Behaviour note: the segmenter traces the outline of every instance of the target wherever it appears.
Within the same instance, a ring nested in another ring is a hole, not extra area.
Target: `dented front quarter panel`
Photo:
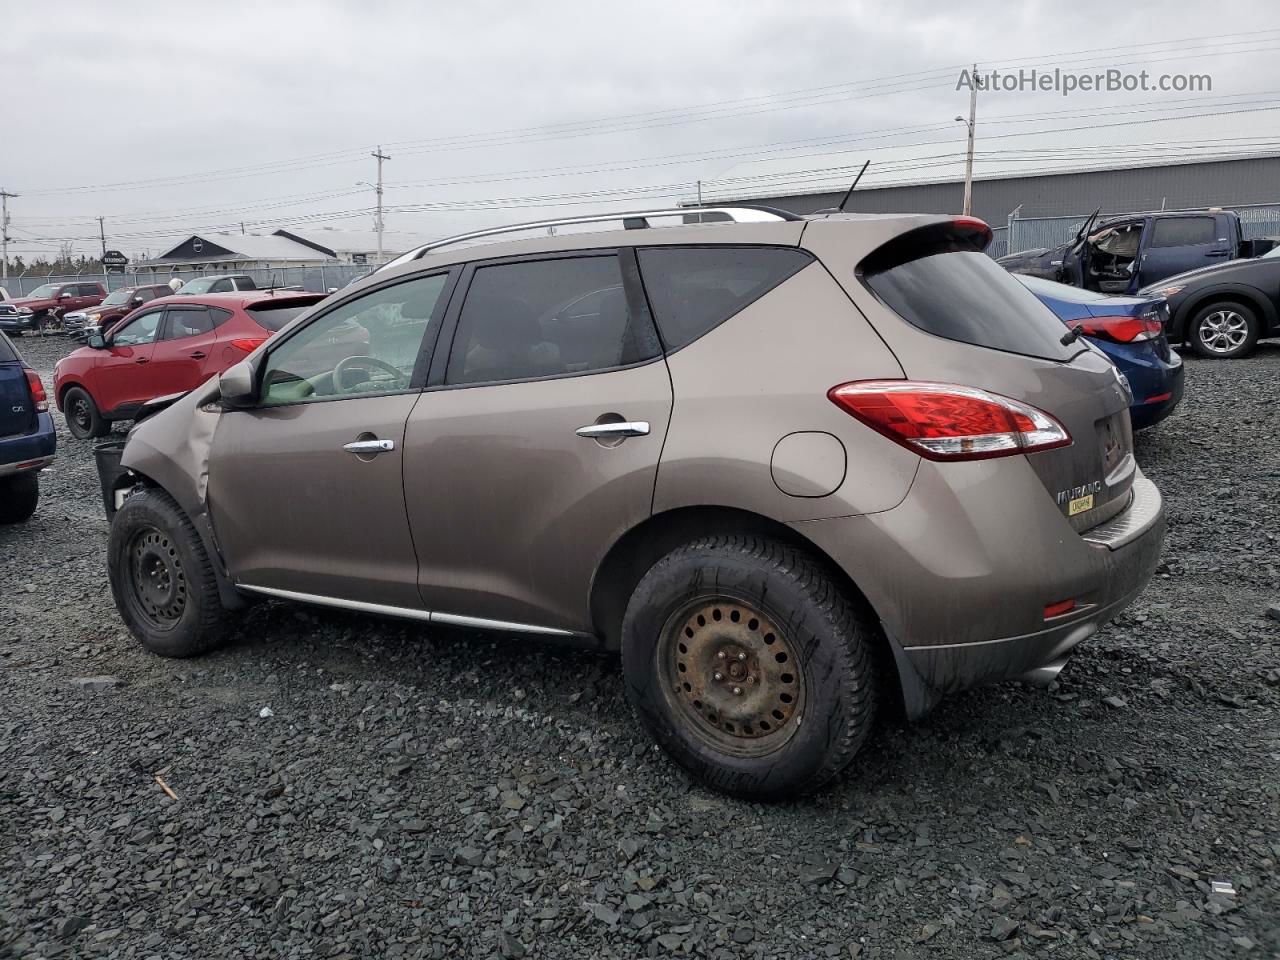
[[[130,433],[121,460],[122,466],[145,477],[171,495],[187,515],[193,518],[205,512],[209,455],[215,431],[221,416],[217,378],[213,378],[166,409],[137,425]]]

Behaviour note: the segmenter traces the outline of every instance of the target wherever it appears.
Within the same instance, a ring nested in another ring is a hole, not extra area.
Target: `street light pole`
[[[377,178],[375,190],[376,194],[376,218],[375,223],[377,234],[377,248],[376,263],[381,266],[383,258],[383,162],[391,158],[387,155],[383,155],[380,144],[372,155],[377,160]]]
[[[975,137],[977,94],[977,65],[975,62],[971,76],[971,84],[969,116],[967,122],[967,145],[963,208],[963,215],[967,216],[971,215],[972,183],[972,175]],[[956,117],[956,121],[965,122],[963,117]]]

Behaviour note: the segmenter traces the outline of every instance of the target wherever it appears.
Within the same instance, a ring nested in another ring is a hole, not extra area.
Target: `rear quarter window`
[[[1039,299],[978,248],[966,234],[952,233],[946,224],[910,231],[871,254],[858,269],[864,282],[880,301],[909,324],[941,338],[1054,361],[1068,361],[1081,348],[1062,345],[1063,324]]]
[[[663,342],[669,351],[678,349],[698,339],[792,276],[813,260],[811,255],[795,248],[714,246],[710,247],[664,247],[638,248],[636,252],[645,289]]]
[[[0,333],[0,362],[13,362],[21,359],[15,347],[5,334]]]

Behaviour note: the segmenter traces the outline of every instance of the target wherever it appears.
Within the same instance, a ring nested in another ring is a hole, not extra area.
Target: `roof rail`
[[[708,213],[727,216],[730,221],[738,223],[792,221],[804,219],[792,213],[772,207],[743,204],[645,210],[563,218],[515,224],[469,232],[423,244],[387,262],[375,272],[415,260],[437,249],[466,241],[513,232],[585,224],[621,221],[626,229],[642,229],[650,227],[649,218],[683,217],[688,218]]]

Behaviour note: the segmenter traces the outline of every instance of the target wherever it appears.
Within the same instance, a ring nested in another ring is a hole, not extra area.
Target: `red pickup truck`
[[[69,311],[80,310],[100,304],[106,296],[106,289],[101,282],[66,282],[43,284],[24,297],[0,303],[0,331],[14,335],[27,331],[37,331],[51,325],[60,325],[62,316]]]

